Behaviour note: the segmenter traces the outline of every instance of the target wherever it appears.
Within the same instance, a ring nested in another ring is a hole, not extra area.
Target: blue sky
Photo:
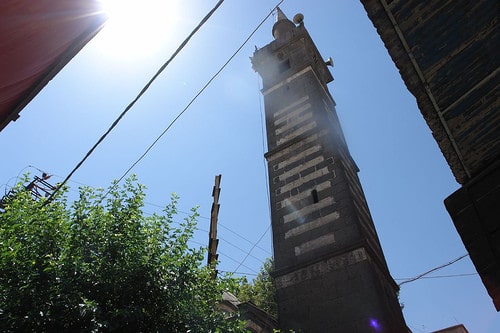
[[[407,90],[388,54],[359,1],[286,0],[280,7],[291,19],[298,11],[304,14],[306,27],[324,58],[332,57],[336,66],[331,71],[335,79],[329,86],[351,153],[361,170],[359,174],[392,276],[397,279],[412,277],[467,253],[442,202],[459,187],[420,113],[414,98]],[[219,238],[220,270],[255,274],[272,251],[269,227],[270,221],[263,145],[262,102],[259,77],[251,68],[250,60],[255,46],[262,47],[272,40],[271,29],[274,21],[270,18],[220,75],[133,170],[148,188],[146,213],[156,212],[169,201],[170,193],[175,192],[181,197],[180,210],[186,213],[192,206],[199,205],[202,217],[192,246],[207,244],[212,187],[215,175],[222,174]],[[116,118],[216,1],[180,0],[171,2],[173,7],[165,11],[166,19],[156,26],[154,43],[146,43],[143,35],[119,38],[105,27],[22,112],[20,118],[0,132],[1,162],[0,192],[14,184],[17,175],[26,171],[38,172],[33,166],[54,175],[52,181],[61,181]],[[243,1],[227,0],[68,183],[75,189],[82,183],[97,187],[107,187],[113,179],[119,178],[169,124],[277,3],[269,0]],[[428,332],[462,323],[473,333],[491,333],[500,331],[500,319],[477,274],[469,276],[423,279],[401,286],[401,298],[407,323],[414,332]],[[442,276],[476,273],[468,257],[429,276]]]

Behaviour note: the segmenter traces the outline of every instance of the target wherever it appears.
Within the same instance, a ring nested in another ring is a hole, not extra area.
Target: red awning
[[[19,117],[19,113],[36,95],[81,49],[100,29],[105,21],[106,17],[100,8],[99,0],[1,0],[0,5],[0,131],[11,121]]]

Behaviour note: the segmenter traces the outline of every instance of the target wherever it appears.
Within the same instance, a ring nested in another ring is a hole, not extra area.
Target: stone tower
[[[272,29],[274,41],[255,52],[251,59],[253,67],[262,77],[266,119],[268,151],[265,155],[268,163],[274,252],[274,276],[276,282],[280,328],[310,333],[319,332],[408,332],[397,297],[398,287],[390,275],[357,173],[358,169],[349,152],[335,109],[335,103],[326,85],[334,79],[304,26],[302,14],[298,14],[292,23],[278,8],[277,20]]]

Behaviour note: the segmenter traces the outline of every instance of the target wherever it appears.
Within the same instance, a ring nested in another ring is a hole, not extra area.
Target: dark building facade
[[[0,131],[11,122],[19,118],[19,114],[23,109],[74,56],[98,33],[107,19],[99,0],[77,0],[69,1],[63,0],[41,1],[19,0],[17,1],[0,1]]]
[[[302,16],[298,14],[292,23],[278,8],[277,21],[273,27],[274,41],[255,52],[252,58],[253,68],[262,76],[266,118],[268,150],[265,156],[268,162],[274,253],[274,275],[276,283],[280,328],[306,332],[408,332],[397,297],[398,287],[390,275],[357,173],[358,169],[349,152],[335,109],[335,103],[326,86],[333,78],[304,25]]]
[[[498,15],[500,8],[500,2],[496,0],[471,1],[467,0],[447,0],[431,1],[409,0],[361,0],[369,17],[376,28],[408,89],[415,97],[421,112],[461,188],[445,199],[445,205],[480,277],[494,304],[496,311],[500,311],[500,118],[499,80],[498,75],[500,71]]]

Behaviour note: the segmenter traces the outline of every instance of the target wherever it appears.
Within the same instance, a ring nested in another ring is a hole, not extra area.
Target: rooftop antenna
[[[40,170],[42,173],[41,177],[35,176],[28,184],[23,186],[21,190],[23,189],[30,192],[34,200],[38,200],[44,197],[49,197],[55,191],[56,187],[52,185],[47,181],[51,176],[47,173]],[[4,196],[0,198],[0,212],[2,212],[5,207],[11,199],[15,197],[20,190],[21,189],[13,188],[4,195]]]

